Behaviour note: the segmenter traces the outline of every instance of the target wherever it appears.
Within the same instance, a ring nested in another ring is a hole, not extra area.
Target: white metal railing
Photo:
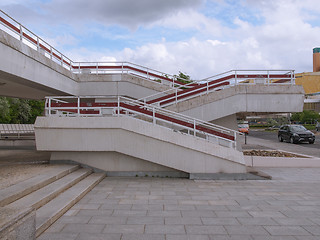
[[[3,138],[15,137],[20,138],[28,136],[33,136],[34,134],[34,125],[32,124],[0,124],[0,139]]]
[[[77,97],[67,96],[61,96],[57,97],[46,97],[45,111],[47,117],[52,115],[69,117],[76,116],[80,117],[113,116],[126,116],[140,119],[147,122],[165,127],[181,133],[204,139],[208,141],[226,145],[229,147],[236,148],[236,143],[237,135],[242,134],[237,131],[220,126],[168,110],[156,106],[134,101],[131,99],[124,97],[117,97],[113,99],[108,99],[104,96],[81,96]],[[95,100],[100,99],[105,102],[96,101]]]
[[[253,85],[257,84],[270,85],[282,84],[291,85],[295,85],[295,77],[294,70],[232,70],[207,78],[203,79],[197,82],[197,85],[193,82],[185,85],[181,88],[169,89],[165,91],[158,93],[137,100],[146,103],[154,103],[159,106],[163,107],[171,104],[186,100],[186,99],[209,93],[215,91],[237,85]]]
[[[95,74],[118,73],[126,73],[143,78],[147,80],[156,82],[174,87],[178,87],[184,85],[184,84],[178,76],[172,75],[139,65],[128,62],[74,62],[41,38],[12,18],[0,9],[0,28],[30,47],[39,52],[60,65],[74,73],[78,74],[85,73]]]

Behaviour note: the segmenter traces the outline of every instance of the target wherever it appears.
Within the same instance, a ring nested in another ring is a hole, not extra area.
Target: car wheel
[[[309,144],[314,144],[315,140],[311,140],[310,142],[309,140]]]
[[[283,140],[282,136],[278,136],[278,138],[279,142],[283,142]]]
[[[290,137],[290,143],[294,144],[295,142],[293,138],[294,137]]]

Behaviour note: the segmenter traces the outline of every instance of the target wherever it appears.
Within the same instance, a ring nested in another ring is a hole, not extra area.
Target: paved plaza
[[[106,178],[37,239],[75,239],[79,240],[102,239],[115,239],[119,240],[134,239],[170,240],[183,239],[198,240],[202,239],[223,240],[311,240],[320,239],[320,168],[303,168],[269,168],[265,169],[258,169],[272,176],[274,180],[230,181],[197,181],[185,179],[151,178]]]

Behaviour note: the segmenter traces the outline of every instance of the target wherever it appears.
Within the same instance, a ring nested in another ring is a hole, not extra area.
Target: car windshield
[[[290,126],[290,129],[293,131],[306,131],[307,130],[304,126],[296,125],[294,126]]]
[[[249,125],[247,124],[240,124],[239,123],[238,128],[249,128]]]

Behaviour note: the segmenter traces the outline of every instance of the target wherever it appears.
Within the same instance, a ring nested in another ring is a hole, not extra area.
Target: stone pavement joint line
[[[173,240],[186,239],[199,240],[299,240],[320,239],[320,168],[289,168],[285,169],[271,168],[259,169],[272,176],[273,180],[253,181],[226,181],[200,180],[153,178],[106,178],[101,182],[42,234],[37,239],[72,239],[76,240],[87,239],[112,239],[121,240],[132,239]]]

